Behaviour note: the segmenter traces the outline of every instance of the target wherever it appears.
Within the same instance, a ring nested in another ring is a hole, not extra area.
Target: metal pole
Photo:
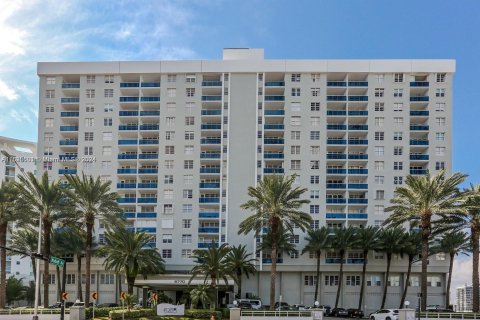
[[[66,270],[67,264],[65,258],[65,262],[63,267],[62,284],[62,293],[65,292],[66,286],[66,277],[67,279]],[[62,299],[61,308],[61,320],[64,320],[65,316],[65,300]]]
[[[33,320],[38,320],[38,308],[39,300],[40,278],[40,260],[42,260],[38,257],[41,255],[41,236],[42,220],[40,215],[39,224],[39,232],[38,237],[37,252],[38,256],[36,260],[36,275],[35,294],[34,311]],[[44,279],[44,281],[48,281],[48,279]]]

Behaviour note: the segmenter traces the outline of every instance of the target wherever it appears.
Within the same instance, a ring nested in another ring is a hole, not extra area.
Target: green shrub
[[[129,311],[119,310],[113,310],[109,312],[109,318],[113,320],[116,319],[122,319],[122,315],[124,312],[125,316],[125,319],[136,319],[142,317],[148,317],[155,316],[156,314],[155,310],[149,309],[139,309],[137,310],[133,309]]]
[[[189,309],[185,311],[185,316],[190,318],[201,319],[210,319],[213,313],[214,315],[215,313],[215,318],[218,320],[222,319],[222,312],[220,311],[212,311],[205,309]]]
[[[119,307],[107,307],[105,308],[95,308],[95,316],[98,317],[107,317],[109,316],[109,312],[113,310],[120,310],[123,308]],[[93,308],[89,308],[91,307],[85,309],[85,311],[86,319],[89,320],[93,318]]]
[[[221,309],[216,309],[216,310],[221,312],[222,314],[222,319],[229,319],[230,317],[230,309],[226,308],[219,308]]]

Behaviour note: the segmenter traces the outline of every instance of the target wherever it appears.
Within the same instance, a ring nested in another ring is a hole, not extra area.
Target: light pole
[[[38,312],[40,280],[40,264],[41,248],[42,226],[42,216],[40,211],[39,221],[38,234],[37,250],[36,263],[35,295],[34,306],[34,311],[33,320],[38,320]],[[13,157],[6,151],[1,149],[1,153],[6,157],[6,161],[9,160],[13,160],[13,161],[20,171],[20,172],[25,179],[28,179],[28,177],[25,173],[23,168],[17,162],[15,157]],[[49,281],[46,278],[45,281]]]

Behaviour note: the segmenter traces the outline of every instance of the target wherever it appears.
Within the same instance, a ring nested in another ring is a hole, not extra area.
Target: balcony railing
[[[368,111],[366,110],[350,110],[349,112],[348,110],[348,115],[351,116],[368,116]]]
[[[264,130],[284,130],[285,126],[282,124],[264,124]]]
[[[327,130],[345,130],[347,129],[347,125],[333,124],[327,124]]]
[[[348,144],[355,145],[366,145],[368,144],[368,140],[366,139],[349,139],[348,142]]]
[[[197,244],[197,248],[201,249],[208,248],[214,248],[218,247],[218,243],[214,242],[213,243],[211,242],[200,242]]]
[[[120,189],[134,189],[136,188],[136,184],[134,183],[117,183],[117,188]]]
[[[78,131],[79,127],[77,126],[60,126],[60,131],[63,132],[74,132]]]
[[[79,103],[80,99],[81,98],[74,97],[70,97],[72,98],[61,98],[61,102],[62,104],[75,103]]]
[[[136,159],[137,159],[137,154],[118,154],[117,159],[121,160]]]
[[[158,153],[141,153],[143,154],[139,154],[139,159],[158,159]]]
[[[429,86],[429,82],[427,81],[412,81],[414,82],[410,82],[410,87],[427,87]]]
[[[117,198],[117,202],[120,203],[136,203],[136,198],[132,198],[128,197],[130,198]]]
[[[272,263],[272,259],[270,258],[262,258],[262,263],[265,264],[270,264]],[[282,264],[283,262],[283,258],[277,258],[277,259],[276,263],[278,264]]]
[[[137,96],[122,96],[124,97],[120,97],[119,100],[121,102],[139,102],[139,97]]]
[[[199,169],[201,174],[220,173],[220,167],[203,167]]]
[[[202,86],[207,87],[222,87],[222,81],[204,80],[206,81],[202,81]]]
[[[157,145],[159,144],[159,140],[157,139],[140,139],[139,142],[139,144],[144,145]]]
[[[284,101],[285,99],[285,97],[283,96],[267,95],[269,96],[265,96],[265,101]]]
[[[417,111],[413,110],[415,111],[410,111],[410,116],[429,116],[429,111],[427,110],[419,110]]]
[[[155,197],[139,197],[141,198],[137,198],[137,203],[157,203],[157,198]]]
[[[80,87],[80,83],[62,83],[62,88],[65,89],[79,89]]]
[[[429,155],[421,154],[410,154],[410,160],[429,160]]]
[[[217,233],[219,232],[219,228],[217,227],[199,227],[198,230],[199,233]]]
[[[429,141],[425,139],[410,139],[410,145],[429,145]]]
[[[425,169],[410,169],[410,175],[425,175],[429,173],[429,170]]]
[[[264,153],[264,159],[284,159],[284,153],[266,153],[268,152]]]
[[[220,124],[222,123],[209,123],[205,124],[201,124],[201,129],[204,130],[220,130],[222,125]]]
[[[216,109],[203,109],[205,110],[201,110],[201,115],[220,115],[222,114],[222,110]]]
[[[222,96],[220,95],[203,95],[201,98],[202,101],[220,101],[222,100]]]
[[[366,198],[349,198],[348,201],[349,204],[368,204],[368,199]]]
[[[368,101],[368,96],[349,96],[348,99],[348,101]]]
[[[200,154],[200,158],[203,159],[220,159],[221,157],[221,153],[217,152],[213,153],[214,152],[203,152]]]
[[[201,218],[215,219],[219,218],[219,212],[199,212],[198,217]]]
[[[119,168],[118,170],[117,168],[117,173],[120,174],[135,174],[137,173],[137,169],[135,168]]]
[[[327,81],[327,87],[345,87],[347,86],[347,82],[343,81]]]
[[[348,169],[348,174],[368,174],[368,169]]]
[[[348,186],[344,183],[327,183],[326,186],[327,189],[346,189],[346,186]]]
[[[327,174],[346,174],[347,172],[347,170],[346,169],[332,168],[327,168],[326,171]]]
[[[326,213],[326,218],[329,219],[345,219],[347,215],[346,213]]]
[[[159,130],[159,125],[157,124],[144,124],[140,125],[140,130]]]
[[[79,117],[79,112],[72,111],[74,112],[61,112],[60,115],[62,117]]]
[[[199,188],[203,189],[212,188],[217,189],[215,188],[220,188],[220,183],[218,182],[203,182],[199,184]]]
[[[63,146],[70,145],[78,145],[78,140],[60,140],[59,143],[61,145],[65,145]]]
[[[283,81],[265,81],[265,86],[268,87],[283,87],[285,86],[285,82]]]
[[[327,139],[327,144],[334,145],[345,145],[347,144],[347,140],[345,139]]]
[[[331,102],[340,101],[347,101],[347,96],[339,95],[328,95],[327,97],[327,101],[333,101]]]
[[[138,116],[139,112],[137,111],[119,111],[119,116],[134,116],[134,117]]]
[[[264,113],[265,116],[281,116],[285,115],[285,111],[283,110],[265,110]]]
[[[351,160],[364,160],[368,159],[368,154],[348,154],[348,159]]]
[[[368,81],[349,81],[348,84],[348,86],[355,87],[368,87]]]
[[[411,96],[410,99],[411,102],[427,102],[429,101],[429,97],[427,96]]]
[[[347,201],[347,199],[343,198],[326,198],[326,203],[329,204],[345,204]]]
[[[327,116],[345,116],[347,113],[347,111],[343,110],[327,110]]]
[[[283,174],[284,172],[284,168],[264,168],[263,172],[266,174]]]
[[[138,188],[145,189],[154,189],[158,187],[158,184],[156,183],[138,183]]]
[[[429,126],[427,125],[410,125],[410,130],[413,131],[427,131],[429,130]]]
[[[140,82],[121,82],[120,84],[120,88],[138,88],[140,84],[138,83]]]
[[[138,125],[119,125],[119,130],[122,131],[133,131],[138,130]]]
[[[141,85],[141,87],[147,88],[151,88],[154,87],[152,88],[160,87],[160,82],[142,82]]]
[[[349,219],[368,219],[368,214],[366,213],[349,213],[348,216]]]
[[[349,183],[348,186],[349,189],[368,189],[368,184],[364,183]]]
[[[337,159],[340,160],[348,158],[346,154],[332,153],[327,153],[326,158],[329,159],[333,160]]]
[[[156,96],[144,96],[140,98],[140,101],[143,102],[158,102],[160,101],[160,97]]]
[[[59,169],[59,174],[72,174],[72,175],[77,173],[77,169]]]
[[[146,110],[144,111],[140,111],[140,116],[158,116],[160,115],[160,111],[158,110]]]
[[[138,171],[139,174],[154,174],[158,173],[158,169],[156,168],[139,168]]]
[[[64,161],[69,161],[77,159],[77,154],[62,154],[60,155],[59,156],[59,160]]]
[[[368,125],[348,125],[348,130],[368,130]]]
[[[157,217],[157,213],[155,212],[138,212],[137,214],[137,218],[155,218]]]
[[[221,138],[201,138],[201,141],[200,139],[201,144],[220,144],[221,142]]]
[[[284,139],[282,138],[264,138],[264,144],[284,144]]]
[[[120,139],[122,140],[118,140],[118,144],[121,145],[136,145],[138,144],[138,140],[134,139]]]

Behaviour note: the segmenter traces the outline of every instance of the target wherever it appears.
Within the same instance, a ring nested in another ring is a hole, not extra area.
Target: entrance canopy
[[[147,287],[158,290],[173,290],[171,291],[183,290],[189,288],[193,288],[199,285],[205,284],[209,285],[211,281],[210,277],[196,277],[189,283],[191,275],[187,274],[159,274],[150,276],[146,280],[142,277],[138,277],[135,281],[135,286],[140,287]],[[234,282],[232,278],[228,278],[228,286],[223,279],[217,279],[217,287],[220,289],[226,289],[230,286],[234,286]]]

